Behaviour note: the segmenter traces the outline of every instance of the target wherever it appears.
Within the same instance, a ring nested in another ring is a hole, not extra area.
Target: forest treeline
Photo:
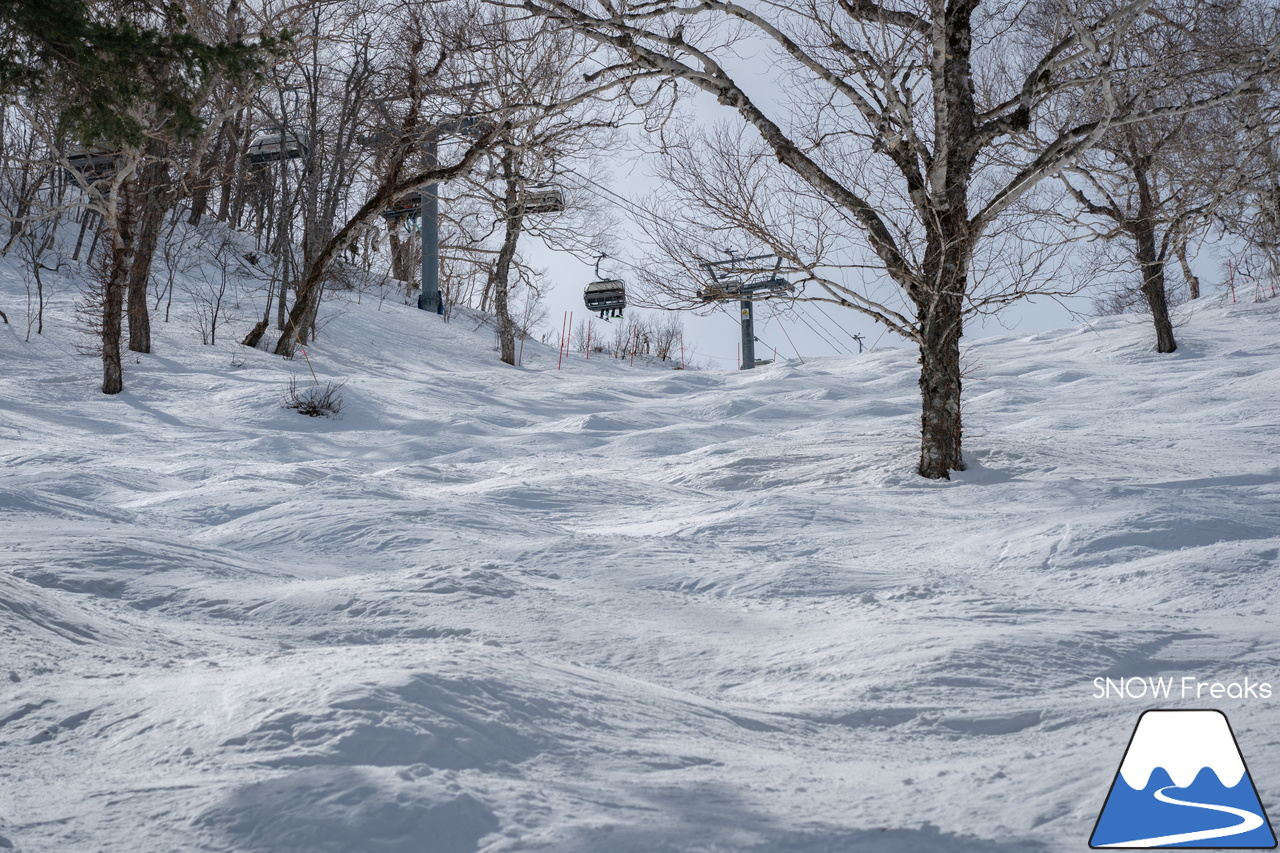
[[[1151,316],[1158,352],[1177,349],[1170,301],[1201,296],[1194,249],[1206,239],[1228,239],[1254,276],[1280,276],[1280,11],[1257,0],[1042,0],[1012,5],[963,0],[805,1],[797,4],[462,0],[386,4],[360,0],[51,0],[39,3],[0,1],[0,199],[5,254],[19,256],[40,287],[41,273],[80,263],[90,272],[82,311],[100,343],[105,393],[123,388],[121,351],[150,352],[152,315],[162,306],[166,280],[155,263],[177,236],[211,221],[242,235],[265,287],[262,315],[234,336],[287,357],[313,336],[325,292],[375,278],[405,282],[406,295],[424,281],[419,307],[467,306],[493,314],[502,361],[515,363],[517,339],[531,325],[544,279],[520,248],[529,236],[593,262],[627,244],[648,247],[629,272],[643,299],[675,309],[740,297],[766,268],[795,286],[759,296],[830,303],[866,315],[920,347],[921,475],[938,478],[962,467],[960,342],[966,320],[1031,295],[1072,295],[1107,271],[1114,305],[1140,304]],[[658,189],[639,201],[606,188],[623,140],[653,171]],[[706,264],[724,260],[743,259],[729,288],[707,288]],[[435,221],[440,238],[424,242],[417,230]]]

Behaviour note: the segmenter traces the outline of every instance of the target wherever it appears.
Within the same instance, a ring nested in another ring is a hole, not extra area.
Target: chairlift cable
[[[813,302],[815,307],[831,326],[833,326],[855,343],[858,344],[860,354],[865,350],[865,343],[859,338],[863,337],[851,333],[830,314],[826,311],[821,302]],[[848,354],[853,354],[851,348]],[[829,331],[829,327],[823,326]]]
[[[835,341],[828,337],[825,331],[811,323],[808,319],[801,317],[801,321],[833,350],[833,354],[840,355],[850,354]]]
[[[629,213],[650,219],[656,223],[663,224],[661,219],[654,213],[644,208],[637,203],[576,170],[566,165],[563,169],[576,175],[584,181],[601,191],[592,193],[598,195],[604,193],[622,204],[627,209]]]
[[[830,340],[820,331],[811,324],[806,317],[797,310],[795,313],[796,318],[805,325],[829,346],[831,347],[836,354],[844,354],[837,345]]]
[[[830,335],[833,340],[838,340],[839,336],[832,332],[829,326],[821,321],[816,317],[811,316],[810,319],[823,330],[826,334]],[[829,321],[832,319],[824,312],[819,312]]]
[[[793,351],[798,359],[803,363],[803,359],[799,355],[798,351],[791,340],[789,335],[786,330],[784,322],[776,315],[764,319],[762,325],[767,327],[768,323],[777,320],[780,329],[792,347]],[[757,341],[767,346],[769,345],[757,336]],[[771,347],[776,353],[777,347]]]
[[[568,166],[562,166],[563,170],[574,174],[587,183],[597,188],[598,191],[587,190],[598,196],[605,194],[611,197],[622,205],[631,215],[646,219],[660,226],[667,225],[656,213],[643,207],[637,203],[589,177]]]
[[[823,315],[842,332],[852,340],[859,345],[860,353],[863,349],[863,345],[860,336],[856,336],[851,333],[836,321],[831,315],[827,313],[821,303],[815,303],[816,306]]]
[[[786,323],[780,320],[779,321],[779,326],[791,346],[796,357],[800,361],[801,365],[805,363],[796,346],[790,337],[786,327]]]
[[[564,234],[557,238],[552,238],[548,235],[542,234],[544,241],[553,248],[562,248],[574,253],[590,257],[599,256],[599,250],[584,241],[576,235]],[[609,256],[611,263],[626,267],[643,275],[646,271],[632,263],[620,258]]]
[[[576,255],[585,263],[584,257],[594,257],[599,254],[598,248],[592,246],[577,236],[567,233],[553,236],[544,232],[539,235],[550,248],[566,251]],[[639,269],[621,259],[613,258],[614,263],[633,268]]]

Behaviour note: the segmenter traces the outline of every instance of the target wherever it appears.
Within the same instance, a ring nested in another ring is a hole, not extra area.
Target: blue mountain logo
[[[1089,845],[1095,849],[1127,848],[1274,849],[1278,844],[1226,716],[1217,710],[1150,710],[1141,715],[1097,821]]]

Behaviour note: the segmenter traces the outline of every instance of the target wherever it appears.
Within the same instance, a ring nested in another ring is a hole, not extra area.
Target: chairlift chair
[[[393,223],[409,218],[417,217],[421,212],[422,195],[415,192],[402,197],[383,210],[381,214],[383,218]]]
[[[782,258],[773,254],[739,257],[729,252],[730,257],[725,260],[706,262],[701,265],[709,275],[710,283],[699,291],[698,297],[703,303],[724,300],[752,300],[759,295],[767,296],[793,290],[795,286],[780,274]],[[752,262],[774,260],[773,269],[762,268]],[[756,276],[749,279],[743,276]]]
[[[615,279],[592,281],[584,290],[584,301],[587,308],[592,311],[598,312],[602,319],[615,318],[620,318],[627,305],[624,281]]]
[[[698,291],[697,297],[701,303],[706,303],[740,297],[743,282],[739,279],[715,279],[713,285],[705,286]]]
[[[620,318],[627,305],[624,282],[619,279],[604,279],[600,271],[600,264],[608,256],[601,253],[594,263],[596,280],[587,285],[584,292],[584,301],[587,308],[598,313],[602,319]]]
[[[72,170],[83,176],[91,182],[106,178],[115,173],[118,167],[118,159],[121,152],[103,149],[92,149],[68,155],[67,160]]]
[[[558,188],[541,184],[527,190],[524,194],[521,204],[521,211],[525,214],[548,214],[559,213],[565,210],[565,202],[563,192]]]
[[[247,160],[252,165],[259,165],[304,157],[309,154],[306,134],[291,132],[266,132],[258,134],[250,143],[247,153]]]

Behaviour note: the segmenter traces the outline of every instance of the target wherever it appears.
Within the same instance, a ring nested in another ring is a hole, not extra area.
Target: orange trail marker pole
[[[307,363],[309,368],[312,373],[314,382],[318,387],[318,379],[310,362],[305,349],[300,347],[300,349]]]

